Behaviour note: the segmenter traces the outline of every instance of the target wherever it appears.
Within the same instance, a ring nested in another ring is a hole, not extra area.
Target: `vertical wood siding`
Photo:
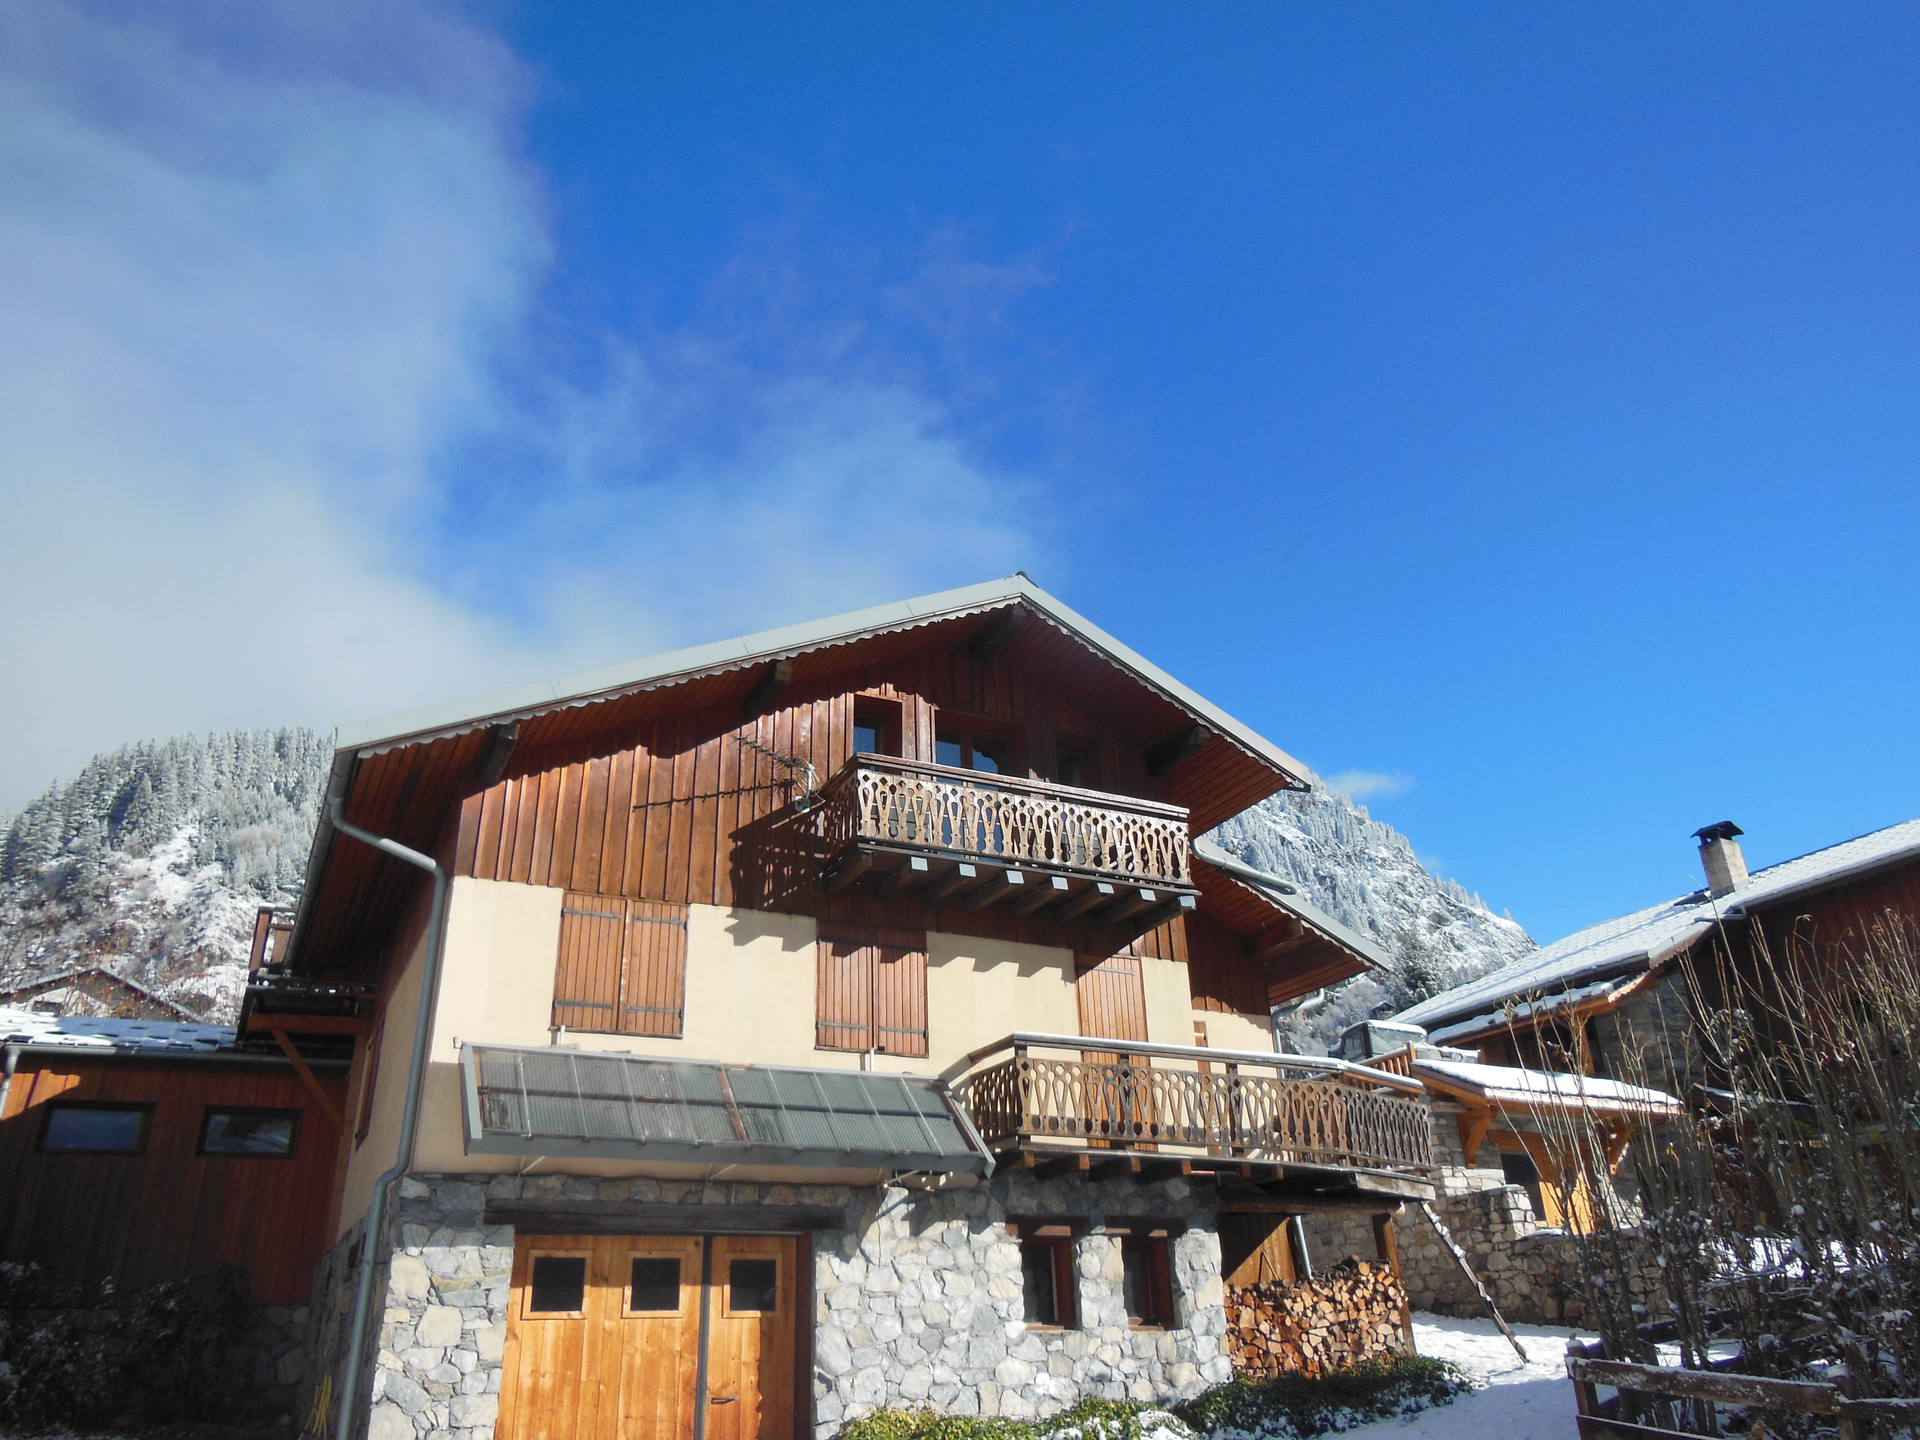
[[[259,1303],[290,1304],[307,1300],[311,1273],[329,1238],[326,1221],[339,1155],[340,1133],[290,1067],[277,1064],[154,1064],[97,1058],[30,1055],[22,1059],[0,1130],[0,1259],[37,1261],[60,1283],[114,1279],[128,1286],[172,1279],[230,1264],[246,1268]],[[37,1149],[47,1105],[57,1101],[151,1103],[153,1110],[144,1153],[134,1155],[46,1154]],[[207,1108],[298,1109],[302,1114],[293,1158],[196,1155]],[[338,1107],[345,1088],[339,1076],[320,1075]]]
[[[1081,1030],[1083,1036],[1144,1041],[1148,1040],[1143,971],[1139,957],[1130,953],[1101,958],[1082,954],[1075,982]]]

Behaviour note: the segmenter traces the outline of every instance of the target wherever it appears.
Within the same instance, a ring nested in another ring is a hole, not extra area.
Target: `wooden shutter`
[[[553,1010],[554,1025],[584,1031],[678,1037],[682,1031],[687,943],[686,906],[567,891],[563,904]]]
[[[626,957],[622,991],[619,1029],[623,1034],[677,1036],[682,1032],[687,944],[687,906],[655,901],[633,900],[628,902]]]
[[[1091,1037],[1146,1041],[1148,1037],[1143,974],[1140,958],[1129,953],[1102,958],[1080,955],[1076,986],[1081,1035]]]
[[[875,1050],[918,1058],[928,1054],[926,999],[927,961],[924,934],[845,929],[821,934],[817,948],[816,1044],[820,1049]]]
[[[927,1009],[927,958],[923,936],[904,944],[881,941],[873,946],[875,970],[874,1009],[875,1046],[886,1053],[914,1057],[928,1056]]]

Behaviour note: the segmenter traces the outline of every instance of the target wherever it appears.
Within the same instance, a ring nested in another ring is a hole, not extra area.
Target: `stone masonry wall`
[[[851,1207],[848,1229],[818,1236],[814,1390],[816,1432],[828,1437],[844,1422],[881,1408],[925,1405],[943,1413],[1028,1418],[1054,1413],[1085,1397],[1149,1400],[1191,1396],[1230,1377],[1219,1247],[1210,1212],[1188,1213],[1195,1202],[1190,1183],[1040,1181],[1018,1173],[980,1189],[921,1195],[895,1188],[867,1194]],[[1100,1220],[1186,1215],[1192,1225],[1171,1243],[1177,1327],[1160,1331],[1130,1328],[1121,1301],[1121,1239],[1090,1232],[1074,1242],[1080,1326],[1067,1330],[1031,1329],[1024,1321],[1018,1241],[1004,1227],[1010,1215]]]
[[[1188,1181],[1041,1181],[1019,1173],[980,1188],[928,1192],[905,1189],[597,1179],[573,1176],[411,1177],[401,1183],[371,1382],[370,1440],[492,1440],[505,1346],[514,1233],[483,1222],[487,1203],[579,1202],[842,1207],[846,1225],[814,1233],[813,1429],[829,1437],[846,1421],[885,1406],[928,1406],[946,1413],[1020,1418],[1053,1413],[1084,1397],[1158,1399],[1190,1396],[1231,1377],[1219,1248],[1211,1211],[1194,1209],[1197,1197]],[[1090,1231],[1074,1241],[1081,1325],[1068,1331],[1031,1328],[1024,1321],[1018,1239],[1004,1225],[1009,1215],[1083,1220]],[[1121,1240],[1100,1226],[1127,1218],[1185,1218],[1189,1227],[1171,1242],[1177,1326],[1164,1330],[1132,1328],[1121,1305]]]

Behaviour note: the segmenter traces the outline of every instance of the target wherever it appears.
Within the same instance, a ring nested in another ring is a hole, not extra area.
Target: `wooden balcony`
[[[1018,1033],[967,1058],[968,1069],[952,1086],[990,1149],[1054,1169],[1105,1169],[1118,1159],[1134,1168],[1237,1171],[1245,1178],[1299,1180],[1316,1189],[1354,1189],[1430,1198],[1432,1167],[1430,1109],[1419,1081],[1333,1059]]]
[[[1197,890],[1191,881],[1188,812],[1182,807],[1043,782],[861,753],[822,788],[820,816],[829,857],[823,883],[831,891],[865,880],[887,895],[912,889],[928,900],[952,900],[977,909],[1001,903],[1020,914],[1050,908],[1058,916],[1143,929],[1194,907]]]

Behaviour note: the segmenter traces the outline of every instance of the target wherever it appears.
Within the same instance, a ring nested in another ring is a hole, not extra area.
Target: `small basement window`
[[[634,1256],[630,1264],[629,1313],[678,1313],[681,1308],[681,1262],[678,1256]]]
[[[128,1104],[97,1102],[58,1102],[48,1105],[38,1146],[43,1153],[140,1155],[145,1149],[153,1108],[150,1104]]]
[[[1071,1329],[1078,1324],[1071,1240],[1064,1236],[1022,1236],[1020,1247],[1025,1319],[1029,1325]]]
[[[727,1314],[739,1314],[773,1312],[779,1308],[778,1261],[770,1258],[736,1258],[731,1261],[729,1268]]]
[[[1126,1236],[1122,1240],[1123,1284],[1123,1304],[1130,1323],[1137,1327],[1170,1328],[1174,1323],[1170,1246],[1167,1238]]]
[[[209,1107],[204,1114],[197,1154],[205,1156],[233,1156],[271,1158],[290,1158],[295,1155],[301,1115],[298,1109],[238,1108]]]

